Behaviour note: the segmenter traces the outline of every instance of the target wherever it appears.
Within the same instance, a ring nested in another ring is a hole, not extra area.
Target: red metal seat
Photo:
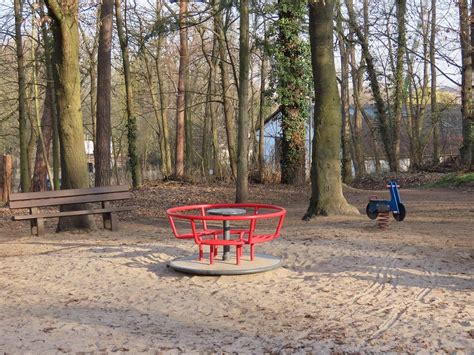
[[[264,204],[249,204],[213,204],[184,206],[172,208],[167,211],[168,218],[173,232],[176,238],[181,239],[189,239],[193,238],[195,242],[199,247],[199,260],[203,260],[203,245],[209,245],[210,264],[213,264],[214,258],[217,254],[219,246],[236,246],[236,263],[240,265],[240,259],[242,255],[242,247],[246,244],[250,246],[250,259],[254,260],[254,248],[255,244],[271,241],[279,236],[286,212],[284,208],[272,205]],[[242,228],[230,229],[230,234],[238,237],[230,240],[224,240],[219,238],[223,233],[222,229],[208,228],[207,222],[212,221],[249,221],[248,227]],[[205,211],[216,208],[238,208],[247,210],[247,214],[235,216],[225,216],[207,215]],[[265,220],[276,219],[276,227],[272,233],[257,234],[255,231],[257,220]],[[190,222],[191,231],[186,233],[180,233],[175,223],[175,219],[185,220]],[[202,228],[198,228],[197,223],[202,223]]]

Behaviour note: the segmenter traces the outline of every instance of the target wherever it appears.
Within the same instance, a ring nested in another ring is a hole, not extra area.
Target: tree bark
[[[16,55],[17,61],[18,85],[18,105],[19,123],[20,157],[20,184],[22,192],[26,192],[30,191],[31,185],[31,179],[29,171],[28,141],[27,120],[25,103],[26,97],[26,86],[25,73],[24,58],[22,38],[21,28],[22,24],[22,18],[23,0],[14,0],[15,26]]]
[[[308,97],[309,92],[307,82],[307,61],[305,47],[305,43],[300,37],[301,28],[304,21],[304,15],[303,11],[307,11],[307,0],[278,0],[279,18],[278,25],[279,35],[276,58],[277,66],[278,86],[277,90],[282,111],[282,149],[281,182],[289,184],[301,184],[305,182],[306,175],[305,162],[305,152],[306,132],[305,125],[308,113]]]
[[[440,160],[440,153],[439,140],[440,130],[439,113],[437,101],[437,80],[436,57],[435,53],[436,47],[436,35],[437,15],[436,4],[437,0],[431,0],[431,18],[430,35],[429,50],[430,64],[431,86],[431,118],[433,130],[432,138],[433,140],[433,163],[438,164]]]
[[[264,47],[263,45],[261,50],[260,85],[259,109],[258,118],[259,135],[258,144],[258,156],[259,178],[260,183],[265,183],[265,137],[264,135],[265,131],[265,96],[266,86],[267,64],[267,58]],[[267,33],[265,19],[264,22],[264,27],[265,37],[264,42],[267,43]]]
[[[312,186],[312,193],[310,203],[304,219],[308,219],[317,215],[344,214],[358,214],[357,209],[349,204],[343,195],[342,189],[340,156],[341,108],[337,85],[334,59],[333,32],[334,0],[326,0],[325,2],[310,0],[309,5],[309,30],[311,49],[314,87],[315,93],[313,154],[311,178]]]
[[[111,60],[112,40],[114,0],[102,0],[100,14],[99,42],[98,46],[97,69],[97,103],[95,152],[95,186],[106,186],[110,185],[111,173],[111,137],[112,133],[111,120]]]
[[[192,177],[193,172],[194,168],[195,159],[193,131],[192,116],[192,109],[193,92],[191,83],[189,79],[189,68],[185,72],[185,111],[184,109],[185,115],[185,165],[185,175],[188,177]],[[187,61],[189,67],[189,53]]]
[[[82,121],[79,62],[79,34],[77,18],[78,14],[78,0],[70,1],[67,7],[55,0],[46,0],[46,4],[53,21],[53,30],[56,47],[55,55],[57,55],[59,83],[57,88],[58,94],[59,120],[59,135],[61,151],[61,157],[62,189],[71,189],[89,187],[87,168],[87,163],[84,145],[84,135]],[[89,228],[93,226],[91,216],[79,216],[75,217],[60,218],[58,226],[59,231],[63,230],[81,228]],[[83,207],[71,205],[67,209],[74,209]]]
[[[43,106],[43,110],[40,127],[44,141],[45,150],[49,153],[52,137],[52,111],[55,109],[52,105],[52,98],[53,94],[51,90],[51,83],[48,81],[46,88],[45,98]],[[46,181],[48,174],[48,170],[42,149],[38,144],[35,161],[32,185],[32,191],[46,191],[47,189]],[[50,178],[51,185],[53,182]]]
[[[342,182],[346,184],[350,184],[353,178],[352,173],[352,166],[350,137],[350,122],[349,99],[349,50],[344,37],[344,30],[342,24],[342,14],[340,8],[340,4],[338,4],[337,15],[337,28],[341,67],[340,89],[341,99],[342,129],[341,128],[342,151]]]
[[[390,128],[392,139],[392,144],[393,156],[391,157],[392,161],[390,162],[391,170],[397,172],[399,171],[400,147],[400,127],[402,116],[403,103],[404,63],[406,47],[406,27],[405,23],[406,5],[406,0],[396,0],[396,10],[398,34],[397,43],[396,62],[395,81],[394,112],[394,116],[392,120],[390,120]]]
[[[176,135],[175,158],[175,178],[180,179],[184,178],[185,168],[185,118],[186,94],[185,90],[186,88],[187,70],[189,57],[188,50],[188,40],[187,27],[185,22],[187,14],[188,4],[188,0],[180,0],[179,18],[180,36],[180,52],[178,80],[178,88],[176,110]]]
[[[363,127],[362,120],[363,116],[362,112],[363,109],[360,104],[360,95],[362,88],[362,72],[360,66],[357,65],[354,46],[351,42],[348,49],[350,55],[350,59],[352,82],[353,91],[352,89],[354,111],[353,116],[353,123],[351,127],[352,134],[355,168],[355,173],[358,178],[366,174],[363,139]],[[362,57],[361,61],[363,61]]]
[[[49,143],[46,143],[43,133],[43,116],[40,120],[39,95],[38,80],[37,76],[38,72],[38,63],[36,59],[36,47],[33,42],[31,50],[31,57],[33,64],[33,83],[34,102],[35,128],[34,130],[38,139],[36,147],[35,167],[36,169],[36,160],[38,159],[38,155],[41,154],[42,158],[42,165],[44,165],[44,169],[49,177],[51,182],[53,178],[50,167],[49,160]],[[35,25],[36,12],[33,7],[32,16],[32,37],[36,39],[36,23]],[[33,175],[33,185],[34,183],[36,170],[34,168]],[[45,178],[43,176],[43,180],[42,184],[45,185]],[[54,186],[50,187],[54,190]]]
[[[59,190],[61,186],[60,185],[60,147],[58,127],[58,118],[59,114],[58,99],[58,92],[55,88],[59,86],[58,64],[59,56],[53,55],[55,49],[50,36],[50,32],[46,20],[42,24],[42,34],[44,43],[45,59],[46,68],[47,90],[49,86],[49,91],[51,103],[51,114],[52,136],[52,148],[53,184],[55,190]],[[40,9],[41,17],[45,18],[44,7],[44,1],[40,0]],[[58,65],[54,66],[53,61],[55,61]]]
[[[240,28],[239,51],[239,108],[238,131],[238,141],[237,150],[238,148],[237,160],[236,202],[241,203],[246,202],[248,198],[248,135],[249,129],[248,124],[248,120],[249,73],[250,52],[249,43],[249,0],[241,0],[240,5]]]
[[[169,128],[168,119],[168,105],[167,96],[165,92],[165,87],[162,75],[161,60],[161,51],[163,40],[162,34],[158,42],[158,47],[156,53],[155,64],[157,76],[159,93],[160,109],[160,128],[162,132],[162,137],[163,155],[162,159],[165,167],[165,177],[169,177],[173,173],[171,157],[170,140]]]
[[[122,55],[126,95],[127,127],[128,155],[132,178],[132,185],[135,189],[141,187],[142,180],[139,157],[138,156],[136,144],[137,138],[137,126],[134,106],[133,91],[132,86],[128,47],[128,40],[120,6],[120,0],[115,0],[115,8],[117,28]]]
[[[461,109],[463,122],[462,125],[462,131],[463,141],[460,150],[462,165],[467,168],[471,167],[473,163],[472,148],[474,137],[474,120],[472,106],[472,74],[473,74],[470,37],[470,26],[467,0],[459,0],[460,37],[462,57],[462,77],[461,100]]]

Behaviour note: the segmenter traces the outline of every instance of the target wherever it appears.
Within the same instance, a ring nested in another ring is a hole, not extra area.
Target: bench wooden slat
[[[13,202],[20,201],[28,200],[45,199],[52,199],[62,197],[68,197],[86,195],[92,195],[112,193],[119,192],[128,192],[129,188],[127,185],[117,185],[115,186],[95,187],[91,188],[75,189],[70,189],[54,191],[36,192],[19,193],[15,193],[11,194],[9,200]]]
[[[121,192],[98,194],[89,195],[71,196],[60,197],[43,199],[33,199],[18,201],[10,201],[8,206],[12,209],[26,208],[41,207],[63,205],[73,204],[88,203],[108,201],[121,200],[129,199],[131,197],[131,193],[127,191],[128,192]]]
[[[123,207],[109,208],[99,209],[85,210],[71,211],[44,213],[39,213],[28,215],[12,216],[12,220],[16,221],[23,220],[28,220],[40,218],[51,218],[58,217],[75,216],[93,214],[98,214],[114,212],[127,211],[132,210],[132,207],[128,207]]]

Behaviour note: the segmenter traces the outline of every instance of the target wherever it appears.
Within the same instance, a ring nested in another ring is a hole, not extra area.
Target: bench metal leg
[[[102,214],[103,218],[103,225],[105,229],[108,229],[112,231],[117,231],[118,227],[118,225],[117,216],[114,214],[110,212],[111,213],[104,213]]]

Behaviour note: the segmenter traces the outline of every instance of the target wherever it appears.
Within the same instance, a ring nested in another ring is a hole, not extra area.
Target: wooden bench
[[[18,221],[23,220],[30,220],[31,232],[34,235],[40,235],[44,233],[44,218],[50,218],[96,214],[102,214],[104,228],[109,229],[113,231],[117,230],[117,218],[115,212],[131,210],[131,207],[116,207],[110,206],[110,201],[123,200],[129,199],[131,195],[127,186],[123,185],[113,186],[64,190],[54,191],[23,193],[15,193],[10,195],[9,205],[10,209],[29,209],[29,214],[12,216],[12,220]],[[85,209],[70,211],[40,211],[39,208],[44,207],[78,204],[89,204],[91,203],[100,203],[100,207],[91,207],[86,205]]]

